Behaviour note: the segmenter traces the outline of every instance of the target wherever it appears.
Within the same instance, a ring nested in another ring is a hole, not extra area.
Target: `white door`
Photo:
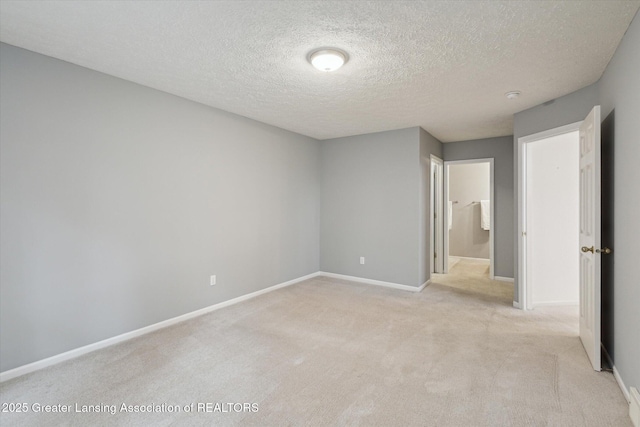
[[[595,106],[581,125],[579,130],[580,146],[580,268],[580,311],[579,328],[580,338],[595,371],[601,371],[601,272],[601,235],[601,173],[600,106]]]

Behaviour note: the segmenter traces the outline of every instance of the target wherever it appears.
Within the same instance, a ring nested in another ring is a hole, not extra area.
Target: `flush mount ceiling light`
[[[334,48],[323,48],[311,52],[308,58],[309,62],[317,69],[321,71],[328,72],[334,71],[338,69],[348,61],[348,55],[344,51]]]
[[[521,92],[519,91],[512,91],[505,93],[505,96],[509,99],[514,99],[520,96]]]

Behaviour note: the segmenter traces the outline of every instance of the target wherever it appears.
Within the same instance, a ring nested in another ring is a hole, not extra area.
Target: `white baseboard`
[[[607,350],[601,342],[601,354],[603,354],[606,361],[608,365],[609,366],[613,367],[614,365],[614,364]]]
[[[550,301],[552,302],[535,303],[532,305],[532,309],[533,308],[552,307],[555,306],[577,306],[579,302],[573,301]],[[514,301],[513,300],[513,305],[515,308],[522,309],[522,306],[520,302]]]
[[[578,306],[579,302],[577,301],[548,301],[546,302],[541,302],[533,303],[533,308],[542,307],[563,306]]]
[[[640,427],[640,394],[636,388],[632,387],[631,386],[630,391],[629,415],[633,423],[634,427]]]
[[[449,255],[449,258],[456,258],[462,260],[481,261],[486,262],[490,262],[490,259],[488,258],[481,258],[467,257],[461,256]]]
[[[514,283],[514,278],[499,276],[494,276],[493,279],[494,280],[498,281],[509,282]]]
[[[617,384],[621,390],[626,400],[630,406],[629,411],[630,409],[630,417],[633,419],[632,413],[633,409],[631,400],[631,395],[619,374],[618,370],[614,365],[612,360],[608,352],[605,347],[601,343],[601,349],[603,354],[606,359],[609,366],[612,366],[613,374]],[[634,424],[634,427],[640,427],[640,426]]]
[[[0,373],[0,383],[59,363],[60,363],[106,347],[114,345],[185,321],[256,297],[263,294],[298,283],[318,276],[320,273],[316,272],[254,292],[209,306],[195,311],[166,320],[132,331],[81,347],[44,359],[6,371]]]
[[[387,287],[406,291],[415,292],[421,292],[431,281],[430,279],[418,287],[409,286],[395,283],[357,277],[333,273],[325,272],[319,272],[318,275],[326,277],[339,279],[368,284],[379,286]]]
[[[629,405],[629,416],[631,420],[634,427],[640,427],[640,395],[638,394],[638,390],[632,387],[630,392],[625,385],[616,367],[613,365],[613,374],[615,379],[625,398]],[[607,356],[608,358],[608,353],[604,352]]]
[[[614,377],[624,396],[628,403],[629,401],[630,403],[630,394],[623,381],[616,367],[614,365],[613,368],[613,373]]]

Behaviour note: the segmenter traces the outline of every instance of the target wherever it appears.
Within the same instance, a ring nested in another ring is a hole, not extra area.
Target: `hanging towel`
[[[453,215],[453,201],[448,201],[448,229],[450,230],[452,229]]]
[[[482,200],[480,201],[481,213],[481,228],[484,230],[490,230],[490,220],[491,216],[490,211],[490,201],[488,200]]]

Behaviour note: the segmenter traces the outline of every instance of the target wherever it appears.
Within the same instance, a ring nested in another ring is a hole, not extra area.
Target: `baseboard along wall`
[[[430,284],[430,279],[418,287],[411,286],[399,284],[391,282],[382,281],[371,279],[362,278],[358,277],[326,272],[319,272],[318,275],[331,278],[346,280],[361,283],[392,288],[406,291],[415,292],[421,292],[424,288]]]
[[[91,344],[81,347],[44,359],[0,373],[0,382],[2,382],[81,356],[85,354],[123,342],[185,321],[238,303],[278,289],[298,283],[319,276],[317,272],[247,294],[197,310],[144,327]]]
[[[430,279],[418,287],[415,287],[388,282],[318,271],[313,273],[254,292],[247,294],[200,309],[135,330],[84,346],[44,359],[15,368],[0,373],[0,382],[2,382],[46,368],[110,346],[124,342],[129,340],[185,321],[256,297],[272,291],[296,284],[306,280],[321,276],[340,279],[367,284],[414,292],[420,292],[430,283]]]
[[[629,391],[625,385],[616,367],[614,365],[613,368],[613,373],[614,377],[624,396],[628,403],[629,402],[631,401],[631,397]]]
[[[620,389],[630,406],[629,409],[629,414],[632,420],[634,420],[635,412],[635,408],[632,394],[630,392],[626,387],[617,369],[614,364],[610,355],[605,346],[601,342],[601,350],[608,365],[613,367],[612,369],[615,380]],[[638,404],[638,417],[640,420],[640,398]],[[640,427],[639,423],[634,422],[634,427]],[[631,391],[632,393],[634,389],[632,386]]]
[[[560,306],[576,306],[580,303],[577,301],[549,301],[547,302],[534,302],[533,304],[533,308],[539,307]]]
[[[490,258],[478,258],[461,256],[453,255],[449,255],[450,258],[455,258],[463,260],[468,260],[477,261],[490,262]]]

